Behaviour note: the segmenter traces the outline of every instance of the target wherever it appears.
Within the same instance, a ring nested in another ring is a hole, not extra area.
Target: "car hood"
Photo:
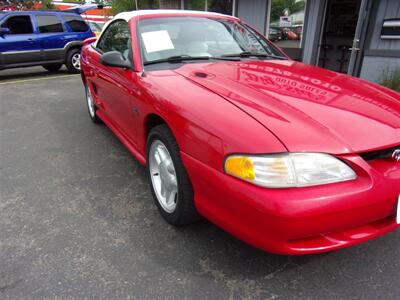
[[[337,154],[371,151],[393,146],[400,144],[400,95],[395,92],[356,78],[315,67],[292,61],[275,60],[271,61],[248,61],[237,62],[222,62],[187,64],[175,70],[179,74],[219,95],[239,108],[258,121],[274,134],[286,147],[290,151],[306,151],[325,152]]]

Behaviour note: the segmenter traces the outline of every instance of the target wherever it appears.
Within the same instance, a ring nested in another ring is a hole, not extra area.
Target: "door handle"
[[[354,39],[353,42],[352,47],[348,49],[350,50],[348,51],[354,51],[352,50],[356,51],[360,51],[361,49],[356,46],[360,46],[359,45],[360,40],[358,39]]]

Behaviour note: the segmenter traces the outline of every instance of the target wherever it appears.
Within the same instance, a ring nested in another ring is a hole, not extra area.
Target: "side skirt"
[[[137,159],[140,164],[145,165],[146,163],[146,159],[137,149],[117,128],[117,127],[112,124],[112,123],[107,117],[102,110],[97,110],[96,112],[98,116],[107,126],[117,137],[133,156]]]
[[[53,64],[58,63],[63,64],[66,62],[63,60],[42,60],[44,61],[39,61],[23,63],[18,63],[5,65],[0,65],[0,70],[7,69],[18,68],[35,66],[39,66],[49,64]]]

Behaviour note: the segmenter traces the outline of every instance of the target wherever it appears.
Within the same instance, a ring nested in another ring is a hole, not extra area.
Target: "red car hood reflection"
[[[362,80],[304,64],[291,61],[267,61],[220,62],[201,64],[188,64],[176,70],[177,73],[218,94],[249,114],[273,133],[286,146],[289,151],[305,151],[326,152],[338,154],[375,150],[400,144],[400,94]]]

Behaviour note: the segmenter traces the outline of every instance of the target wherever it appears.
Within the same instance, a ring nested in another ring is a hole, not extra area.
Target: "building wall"
[[[390,73],[393,73],[393,71],[400,68],[400,58],[398,57],[369,56],[365,56],[361,70],[360,77],[367,80],[380,83],[384,77],[390,76]]]
[[[309,64],[317,64],[318,54],[321,34],[323,29],[325,8],[327,4],[327,0],[308,0],[308,14],[306,17],[304,31],[305,31],[304,35],[305,39],[304,41],[303,58],[303,62]]]
[[[362,65],[360,77],[375,82],[379,82],[385,74],[387,74],[400,67],[400,40],[381,40],[380,35],[381,29],[384,19],[393,18],[400,18],[400,0],[380,0],[373,9],[374,13],[371,20],[372,24],[370,27],[372,29],[367,42],[367,46],[364,55],[364,59]]]
[[[400,40],[384,40],[380,39],[381,27],[384,19],[393,18],[400,18],[400,0],[380,0],[379,5],[377,8],[377,12],[375,18],[375,25],[373,29],[372,34],[370,45],[369,49],[393,50],[400,50]]]
[[[250,25],[261,32],[263,34],[265,33],[266,27],[267,6],[268,2],[267,0],[238,0],[237,3],[237,8],[236,15]]]

